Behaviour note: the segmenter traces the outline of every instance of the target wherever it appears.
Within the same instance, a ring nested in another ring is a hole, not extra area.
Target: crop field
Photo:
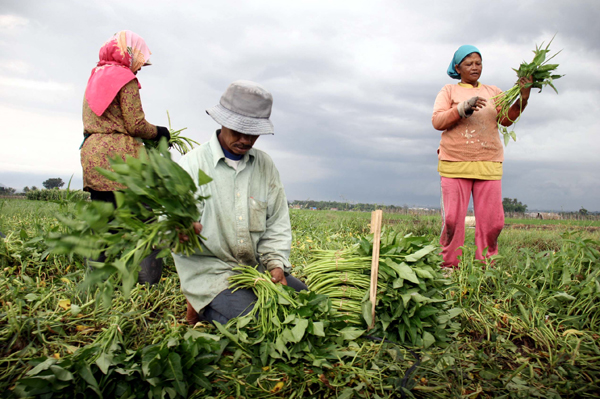
[[[510,219],[500,237],[500,254],[488,265],[474,260],[474,229],[468,229],[461,268],[445,276],[439,300],[458,310],[441,339],[421,340],[380,335],[385,328],[364,332],[365,326],[339,328],[335,307],[311,293],[299,299],[310,312],[306,327],[297,315],[286,345],[279,340],[268,343],[244,328],[244,323],[226,327],[200,323],[191,328],[185,321],[186,304],[171,257],[167,257],[161,282],[153,286],[137,284],[127,298],[118,290],[108,305],[81,284],[88,270],[84,258],[50,254],[44,236],[59,225],[56,215],[69,212],[73,205],[37,201],[0,199],[0,245],[0,396],[5,398],[35,396],[43,397],[260,398],[593,398],[600,392],[600,234],[598,221],[538,221]],[[294,276],[307,279],[306,268],[320,251],[344,251],[369,237],[370,213],[294,210],[290,210],[293,234],[291,258]],[[436,246],[441,228],[440,217],[384,214],[383,223],[385,237],[419,237],[420,242]],[[425,260],[435,263],[437,254],[432,252]],[[427,264],[422,268],[437,268],[438,264]]]

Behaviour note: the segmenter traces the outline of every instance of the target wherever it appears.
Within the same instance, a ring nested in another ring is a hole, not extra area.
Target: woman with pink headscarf
[[[142,145],[142,139],[158,140],[162,137],[170,139],[169,129],[153,125],[146,121],[139,94],[140,84],[135,76],[143,66],[150,65],[149,58],[151,53],[143,39],[133,32],[125,30],[115,34],[101,47],[97,66],[93,69],[86,88],[83,107],[84,141],[80,147],[84,189],[90,192],[92,200],[110,202],[116,207],[114,191],[125,188],[118,183],[109,180],[97,172],[95,168],[110,169],[109,159],[118,156],[125,158],[126,154],[136,158]],[[152,254],[142,261],[138,281],[153,284],[160,280],[163,264],[162,259],[155,259],[160,249],[156,249]],[[95,261],[104,262],[104,254]]]
[[[132,31],[124,30],[115,34],[100,48],[98,65],[93,69],[87,85],[83,106],[84,141],[81,147],[81,161],[83,169],[84,190],[91,192],[91,199],[115,203],[114,191],[123,188],[120,184],[110,181],[95,170],[96,166],[110,170],[109,158],[119,156],[125,159],[126,154],[136,158],[142,143],[141,139],[149,139],[158,140],[162,137],[170,138],[169,130],[165,127],[153,125],[146,121],[139,94],[140,84],[135,76],[143,66],[150,65],[149,60],[151,53],[143,39]]]

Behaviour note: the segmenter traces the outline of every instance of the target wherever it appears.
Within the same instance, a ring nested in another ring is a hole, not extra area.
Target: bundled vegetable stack
[[[231,287],[252,289],[258,299],[252,311],[246,315],[232,320],[225,326],[215,323],[222,334],[229,339],[231,343],[237,347],[236,358],[243,354],[256,359],[255,363],[267,367],[277,362],[283,361],[290,365],[306,363],[318,367],[331,367],[331,362],[335,362],[348,354],[342,350],[347,344],[363,335],[364,330],[347,325],[346,318],[335,310],[327,296],[307,291],[296,292],[293,288],[272,282],[269,273],[262,273],[249,266],[242,266],[235,269],[239,274],[230,277]]]
[[[391,231],[382,233],[375,322],[375,326],[371,333],[383,336],[393,341],[428,347],[433,344],[444,344],[448,333],[458,327],[450,320],[461,312],[460,308],[453,307],[454,302],[445,299],[443,291],[451,283],[442,276],[439,266],[442,260],[435,245],[431,245],[425,237],[401,236]],[[310,289],[334,297],[339,311],[354,315],[354,321],[359,321],[367,326],[371,325],[373,316],[371,312],[372,305],[369,299],[369,279],[371,266],[372,236],[368,239],[363,237],[359,243],[344,252],[319,252],[317,261],[306,266],[307,280]]]
[[[284,321],[293,309],[297,308],[297,304],[291,293],[287,291],[284,285],[273,283],[269,274],[260,272],[255,268],[248,266],[240,266],[233,269],[237,274],[229,278],[231,288],[235,290],[242,288],[251,288],[257,297],[256,304],[248,316],[257,318],[262,333],[266,335],[272,332],[276,334],[282,331]]]
[[[185,137],[180,133],[188,128],[183,128],[178,130],[174,130],[171,126],[171,122],[169,113],[167,112],[169,127],[170,139],[168,143],[170,147],[175,148],[179,153],[183,155],[190,151],[195,145],[199,145],[199,143],[187,137]],[[143,140],[145,146],[149,148],[158,148],[158,143],[154,140]]]
[[[332,301],[334,308],[348,316],[351,323],[362,324],[361,312],[363,299],[370,286],[370,277],[368,273],[371,265],[371,257],[356,255],[356,247],[343,250],[318,250],[314,251],[313,261],[303,269],[307,277],[307,284],[311,290],[328,296]],[[381,282],[378,288],[383,289]]]
[[[510,107],[519,97],[521,88],[520,89],[519,80],[524,77],[532,77],[534,81],[530,84],[532,88],[539,88],[541,93],[544,86],[550,86],[558,94],[557,90],[553,83],[553,81],[565,75],[554,74],[554,71],[558,68],[559,64],[547,64],[550,60],[560,53],[560,51],[550,57],[546,57],[550,51],[549,47],[553,39],[542,49],[543,43],[533,51],[535,55],[531,63],[522,62],[518,69],[513,69],[517,74],[518,79],[514,86],[510,89],[502,93],[495,98],[495,105],[499,110],[498,120],[500,121],[506,118],[510,119],[508,115]],[[498,123],[498,127],[504,138],[504,144],[507,145],[511,137],[516,141],[516,135],[514,131],[509,132],[507,127],[503,126]],[[516,123],[518,119],[510,122]]]
[[[126,188],[115,193],[117,208],[106,202],[78,203],[74,219],[56,215],[63,225],[54,229],[48,240],[54,254],[77,254],[91,259],[106,258],[100,262],[92,262],[95,270],[86,277],[86,283],[90,285],[101,284],[104,288],[104,299],[109,302],[113,291],[113,280],[107,277],[114,275],[121,281],[123,290],[126,296],[137,281],[140,262],[156,248],[164,248],[158,256],[166,256],[171,249],[176,253],[188,255],[202,248],[191,224],[201,219],[197,203],[207,198],[196,194],[198,189],[191,176],[171,159],[166,140],[162,139],[157,149],[141,150],[139,158],[127,156],[125,161],[118,157],[111,160],[112,171],[97,169],[108,179],[123,184]],[[211,182],[211,178],[199,169],[198,174],[198,186]],[[190,240],[183,242],[179,241],[179,234],[186,234]]]

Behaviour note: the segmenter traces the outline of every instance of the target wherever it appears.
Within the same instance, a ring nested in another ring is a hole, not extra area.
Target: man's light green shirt
[[[172,254],[181,281],[182,291],[196,311],[200,311],[228,286],[227,278],[235,273],[231,269],[239,264],[250,265],[269,270],[278,267],[288,272],[290,267],[289,258],[292,237],[287,200],[278,172],[271,158],[263,151],[253,148],[240,160],[236,170],[225,162],[225,157],[215,132],[209,142],[198,147],[181,158],[179,165],[188,172],[197,184],[199,168],[214,180],[199,188],[199,194],[211,197],[198,205],[202,213],[201,222],[203,229],[201,235],[207,239],[202,240],[203,251],[188,257]]]

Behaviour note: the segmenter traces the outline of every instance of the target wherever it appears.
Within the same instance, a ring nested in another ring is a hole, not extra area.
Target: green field
[[[291,362],[274,361],[262,367],[244,350],[236,349],[231,337],[221,339],[217,345],[206,337],[220,337],[220,332],[210,325],[197,325],[193,334],[185,322],[185,301],[170,257],[160,283],[154,286],[137,285],[128,299],[117,292],[108,308],[96,299],[95,293],[79,289],[87,269],[82,258],[48,254],[43,235],[58,225],[56,214],[68,211],[68,205],[26,200],[0,200],[0,230],[8,236],[0,241],[0,396],[15,397],[31,374],[44,397],[68,397],[76,384],[86,397],[137,397],[182,396],[176,385],[188,368],[196,367],[209,383],[188,381],[187,397],[251,397],[380,398],[384,397],[505,398],[564,398],[597,397],[600,390],[600,235],[597,221],[570,221],[506,220],[508,226],[500,236],[500,255],[487,267],[474,260],[473,229],[467,229],[465,252],[460,269],[449,276],[452,282],[443,294],[462,308],[458,328],[444,345],[433,345],[426,349],[383,342],[362,337],[352,341],[336,361],[316,365],[303,359]],[[293,237],[291,259],[294,274],[301,277],[315,250],[347,248],[369,233],[370,213],[291,210]],[[423,236],[435,243],[441,229],[440,217],[385,214],[383,220],[386,231]],[[178,364],[173,359],[180,358],[179,366],[152,377],[157,363]],[[116,342],[120,352],[109,359],[103,354]],[[128,367],[139,354],[142,367]],[[123,381],[137,389],[124,389]],[[96,359],[90,367],[85,358]],[[512,225],[529,225],[519,229]]]

